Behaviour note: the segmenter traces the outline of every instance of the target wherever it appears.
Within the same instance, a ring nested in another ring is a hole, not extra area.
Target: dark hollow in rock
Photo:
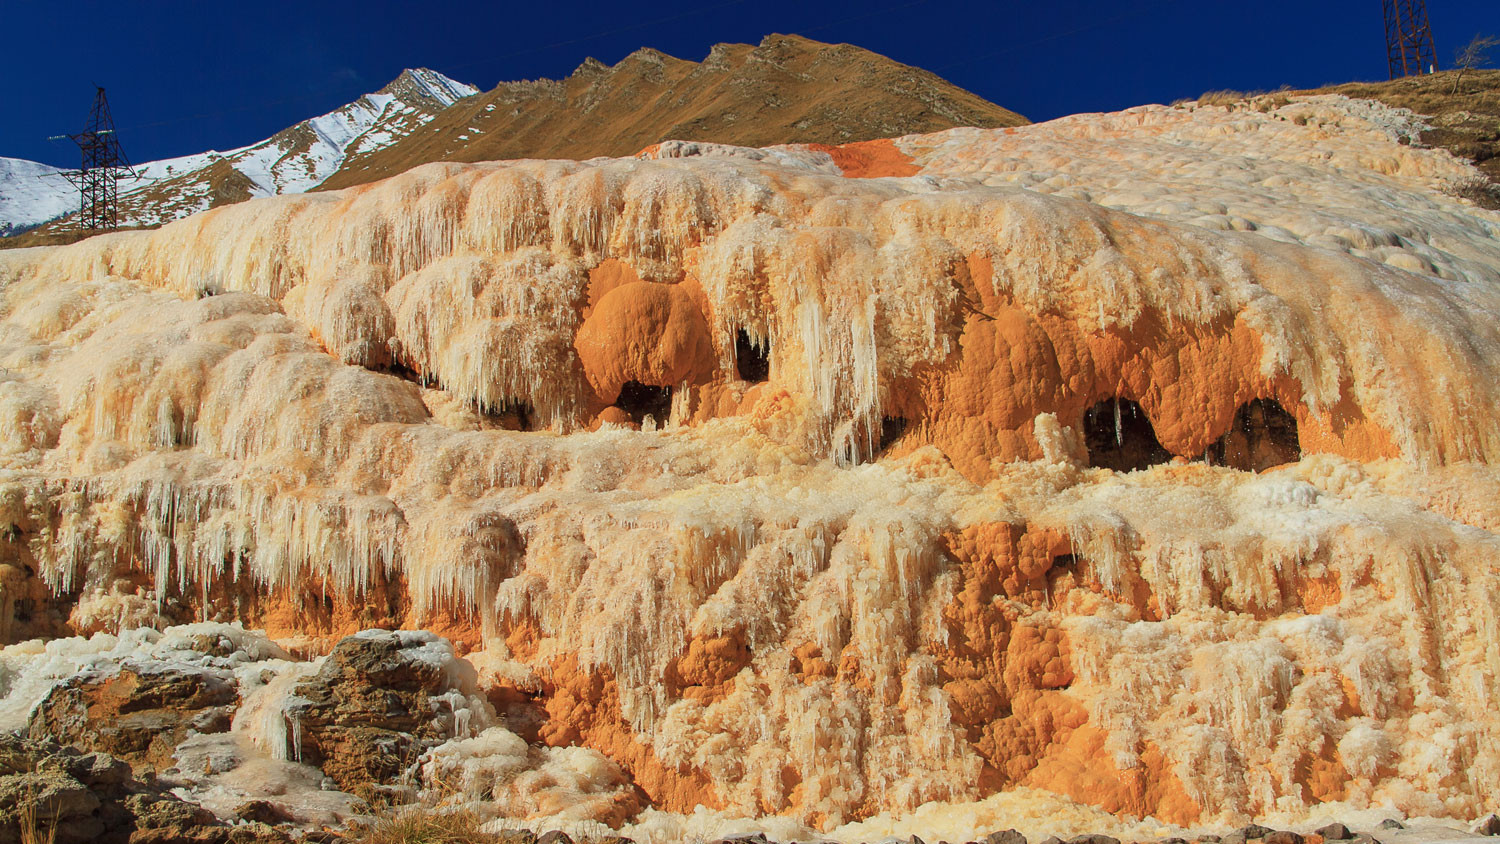
[[[1229,430],[1205,451],[1204,458],[1210,465],[1225,466],[1242,471],[1259,472],[1280,465],[1301,460],[1301,452],[1296,419],[1273,399],[1255,399],[1243,405],[1237,410]]]
[[[1329,841],[1343,841],[1351,838],[1352,834],[1346,825],[1339,823],[1332,823],[1315,830],[1316,834]]]
[[[638,425],[642,424],[646,416],[651,416],[655,420],[658,427],[663,427],[670,417],[672,401],[672,387],[666,386],[646,385],[632,379],[622,386],[615,405],[622,410]]]
[[[497,405],[480,404],[473,408],[489,423],[503,430],[522,431],[536,431],[535,418],[535,409],[529,401],[518,399],[506,399]]]
[[[381,372],[418,385],[426,384],[420,373],[399,361],[394,360],[383,366],[375,367],[374,371]]]
[[[740,329],[737,334],[735,348],[736,370],[740,379],[754,384],[768,380],[770,364],[769,355],[769,346],[762,346],[753,341],[744,329]]]
[[[1150,420],[1137,402],[1127,399],[1111,398],[1094,405],[1084,413],[1083,428],[1090,466],[1122,472],[1135,471],[1171,461],[1172,455],[1163,448],[1156,436]]]
[[[882,417],[880,436],[877,446],[877,454],[882,453],[905,433],[909,426],[908,420],[904,417]]]

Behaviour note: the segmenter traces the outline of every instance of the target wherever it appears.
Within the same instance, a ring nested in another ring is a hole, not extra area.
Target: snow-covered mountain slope
[[[324,181],[351,154],[366,154],[394,142],[459,100],[478,93],[478,89],[427,69],[408,69],[388,85],[337,110],[297,124],[255,144],[226,152],[212,151],[136,165],[138,177],[120,182],[121,221],[123,225],[157,225],[219,205],[253,197],[302,192]],[[26,227],[54,219],[77,207],[75,188],[60,176],[41,178],[40,173],[58,169],[31,161],[0,158],[0,229]],[[68,220],[58,221],[59,229],[67,229]]]
[[[58,216],[76,207],[77,203],[76,192],[72,185],[60,175],[61,168],[27,160],[0,157],[0,236]]]

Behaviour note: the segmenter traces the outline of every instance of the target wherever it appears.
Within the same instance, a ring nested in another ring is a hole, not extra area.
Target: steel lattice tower
[[[90,230],[112,230],[118,228],[118,213],[117,209],[118,181],[122,176],[121,170],[129,172],[130,165],[121,148],[113,123],[104,87],[97,87],[96,97],[93,105],[87,131],[66,136],[79,146],[82,158],[80,169],[63,174],[80,188],[80,204],[79,221],[83,228]]]
[[[1383,7],[1390,79],[1435,72],[1437,68],[1433,38],[1425,0],[1382,0]]]

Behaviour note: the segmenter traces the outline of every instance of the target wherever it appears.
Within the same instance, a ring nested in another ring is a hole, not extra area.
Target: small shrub
[[[1500,186],[1480,174],[1451,181],[1445,185],[1444,189],[1449,195],[1468,200],[1483,208],[1491,210],[1500,210]]]
[[[1257,112],[1267,113],[1288,105],[1291,103],[1291,98],[1285,93],[1277,92],[1272,94],[1259,97],[1254,100],[1254,106]]]

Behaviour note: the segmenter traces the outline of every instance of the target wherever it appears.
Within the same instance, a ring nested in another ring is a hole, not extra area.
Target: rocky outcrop
[[[33,739],[49,739],[109,754],[130,763],[159,770],[171,766],[173,752],[190,731],[208,734],[228,731],[239,698],[233,674],[229,671],[166,665],[138,665],[123,668],[105,677],[76,677],[55,687],[32,713],[27,732]]]
[[[61,844],[282,844],[288,836],[262,823],[227,826],[208,811],[177,798],[163,788],[133,779],[130,765],[105,753],[87,753],[49,741],[27,739],[0,732],[0,842],[51,841]]]
[[[454,670],[451,645],[429,633],[369,631],[339,641],[315,676],[297,685],[285,713],[295,725],[294,752],[301,761],[321,768],[342,790],[366,795],[394,783],[427,749],[470,729],[471,701],[462,693]]]

